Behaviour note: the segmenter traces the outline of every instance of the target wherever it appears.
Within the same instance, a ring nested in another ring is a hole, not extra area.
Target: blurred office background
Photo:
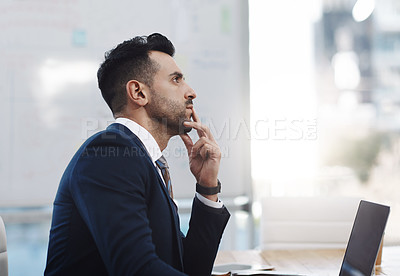
[[[39,275],[44,271],[53,200],[62,173],[74,153],[83,141],[112,122],[112,117],[97,88],[96,71],[105,51],[133,36],[160,32],[170,38],[177,48],[176,60],[198,95],[195,103],[204,123],[208,124],[220,144],[223,156],[220,177],[223,187],[222,199],[233,214],[220,247],[224,250],[261,248],[263,202],[271,199],[312,198],[361,198],[389,205],[392,209],[385,236],[386,245],[400,245],[400,2],[393,0],[311,0],[307,1],[231,0],[106,1],[70,0],[0,0],[0,47],[2,54],[0,62],[0,115],[3,123],[0,138],[0,215],[4,219],[7,231],[10,275]],[[189,172],[185,148],[179,139],[172,139],[165,153],[170,164],[176,199],[180,207],[182,230],[187,230],[191,200],[194,192],[194,181]]]

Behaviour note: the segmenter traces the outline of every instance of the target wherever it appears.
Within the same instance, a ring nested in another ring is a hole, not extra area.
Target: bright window
[[[358,197],[392,206],[385,239],[389,243],[400,243],[400,119],[400,64],[396,61],[400,60],[400,3],[394,0],[378,1],[367,0],[349,1],[297,1],[293,0],[273,1],[249,0],[250,22],[250,62],[252,146],[252,173],[256,200],[266,196],[341,196]]]

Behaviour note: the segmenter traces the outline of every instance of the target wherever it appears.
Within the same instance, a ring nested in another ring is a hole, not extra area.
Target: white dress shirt
[[[149,155],[153,162],[153,164],[159,173],[164,183],[164,180],[161,171],[156,164],[156,161],[163,155],[156,141],[152,135],[144,128],[135,122],[129,119],[125,118],[117,118],[115,122],[125,126],[136,135],[145,147]],[[223,208],[223,202],[219,200],[216,202],[208,199],[200,194],[196,192],[196,197],[204,204],[211,207],[216,208]]]

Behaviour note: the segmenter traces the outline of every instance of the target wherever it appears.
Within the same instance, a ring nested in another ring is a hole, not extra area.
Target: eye
[[[172,82],[179,83],[181,83],[179,82],[183,79],[182,78],[181,76],[175,76],[172,80],[174,81]]]

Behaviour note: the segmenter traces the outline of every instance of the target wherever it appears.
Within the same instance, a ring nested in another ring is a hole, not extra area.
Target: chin
[[[192,129],[192,127],[185,127],[182,123],[179,127],[178,131],[178,135],[183,134],[189,133]]]
[[[180,120],[178,132],[178,134],[184,134],[189,133],[192,129],[192,127],[185,127],[183,124],[183,122],[190,121],[189,119],[183,119],[185,120]]]
[[[183,133],[189,133],[192,129],[192,127],[183,127]]]
[[[180,126],[171,127],[171,125],[168,129],[168,134],[173,136],[178,135],[189,133],[192,129],[192,127],[186,127],[182,124],[178,125]]]

